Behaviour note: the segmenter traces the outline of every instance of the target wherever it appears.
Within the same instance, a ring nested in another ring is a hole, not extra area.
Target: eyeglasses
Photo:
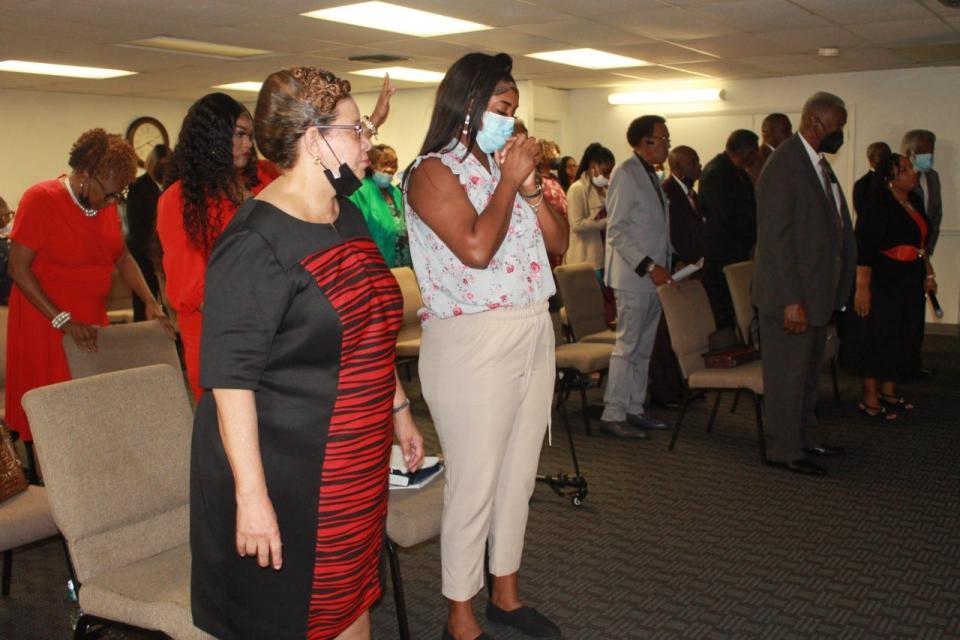
[[[108,193],[101,180],[94,175],[93,178],[97,183],[99,187],[104,194],[104,200],[108,202],[112,201],[116,203],[126,201],[130,187],[126,187],[119,192]]]
[[[669,146],[671,141],[669,136],[647,136],[649,145],[653,145],[660,141],[665,142]]]
[[[313,125],[319,129],[327,129],[350,130],[354,131],[359,139],[363,134],[365,128],[362,122],[350,125]]]

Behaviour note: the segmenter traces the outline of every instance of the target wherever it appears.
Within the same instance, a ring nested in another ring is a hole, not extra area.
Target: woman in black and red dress
[[[381,595],[380,560],[385,531],[389,454],[394,432],[412,470],[422,459],[422,440],[411,418],[408,400],[395,374],[395,343],[403,308],[400,291],[367,229],[361,213],[346,198],[358,185],[367,161],[368,128],[349,93],[350,84],[320,69],[300,67],[274,73],[263,83],[254,119],[258,149],[284,173],[240,209],[214,248],[207,270],[201,361],[202,396],[195,423],[191,471],[192,605],[195,625],[220,638],[369,638],[368,608]]]
[[[914,405],[898,395],[895,384],[908,368],[912,348],[907,337],[915,334],[923,322],[923,298],[928,291],[936,291],[935,275],[924,250],[929,224],[913,191],[917,183],[917,174],[909,159],[899,154],[889,154],[877,164],[873,192],[857,218],[858,260],[854,308],[861,321],[860,365],[862,380],[862,398],[858,407],[861,413],[887,421],[896,419],[898,412],[912,410]]]

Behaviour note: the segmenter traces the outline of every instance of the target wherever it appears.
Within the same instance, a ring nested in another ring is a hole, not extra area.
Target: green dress
[[[403,214],[402,195],[400,189],[393,185],[389,188],[392,195],[392,201],[388,202],[373,179],[368,177],[363,179],[361,187],[349,198],[361,211],[369,229],[372,238],[382,254],[387,265],[391,268],[411,265],[406,226]]]

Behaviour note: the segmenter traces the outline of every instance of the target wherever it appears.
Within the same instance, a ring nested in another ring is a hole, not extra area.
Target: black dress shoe
[[[813,448],[804,448],[803,452],[809,456],[822,457],[838,457],[844,455],[845,451],[843,447],[835,447],[827,445],[821,445]]]
[[[768,465],[782,468],[792,472],[800,474],[822,476],[827,474],[826,469],[819,465],[805,458],[789,462],[769,461],[765,461]]]
[[[545,616],[532,607],[524,606],[511,611],[506,611],[496,606],[492,602],[488,602],[486,610],[486,617],[491,622],[512,627],[529,637],[551,639],[563,637],[559,627]]]

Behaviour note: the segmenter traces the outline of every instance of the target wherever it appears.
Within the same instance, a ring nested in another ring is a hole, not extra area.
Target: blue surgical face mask
[[[388,187],[392,184],[394,177],[393,175],[384,173],[379,171],[374,171],[372,175],[373,180],[382,190]]]
[[[509,117],[487,111],[483,113],[482,127],[478,132],[476,141],[483,152],[489,154],[501,149],[504,147],[507,141],[513,134],[515,121],[513,117]]]
[[[920,172],[926,172],[933,168],[933,153],[924,153],[922,154],[916,154],[913,159],[913,164],[915,169]]]

